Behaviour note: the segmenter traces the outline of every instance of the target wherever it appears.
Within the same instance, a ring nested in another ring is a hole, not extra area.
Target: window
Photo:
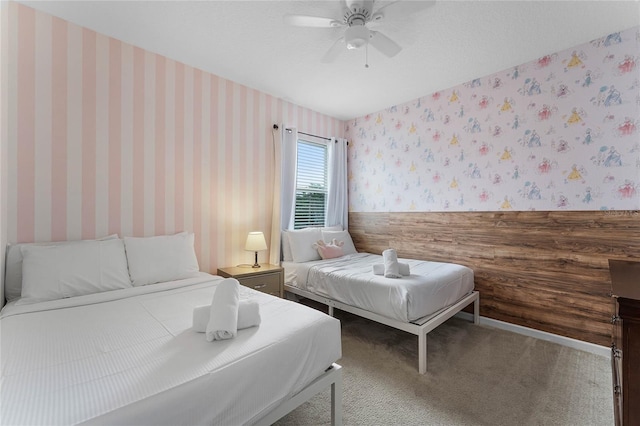
[[[300,140],[298,140],[297,151],[296,194],[294,220],[294,229],[299,229],[312,226],[324,226],[325,220],[325,213],[327,198],[327,145]]]

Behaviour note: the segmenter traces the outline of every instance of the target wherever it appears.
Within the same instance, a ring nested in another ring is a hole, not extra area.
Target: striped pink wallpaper
[[[0,1],[0,308],[4,303],[4,265],[7,236],[7,172],[8,168],[7,155],[7,142],[9,138],[8,125],[7,127],[8,117],[8,76],[8,30],[9,26],[8,3],[5,1]]]
[[[272,125],[277,122],[297,126],[300,130],[326,136],[344,136],[344,122],[292,104],[244,86],[88,30],[14,2],[9,2],[7,41],[8,72],[1,75],[8,88],[6,124],[8,139],[2,153],[7,159],[5,194],[7,242],[49,241],[93,238],[113,233],[137,236],[168,234],[185,230],[196,232],[196,252],[203,271],[250,261],[251,254],[242,250],[246,234],[252,230],[262,230],[269,239],[273,190]],[[268,260],[267,253],[260,253],[260,261]]]

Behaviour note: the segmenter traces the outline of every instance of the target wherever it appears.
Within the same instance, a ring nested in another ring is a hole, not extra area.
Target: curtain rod
[[[315,137],[320,139],[329,140],[330,142],[331,138],[315,135],[299,131],[298,130],[298,134]],[[291,132],[291,129],[289,128],[284,129],[288,132]]]
[[[311,134],[299,131],[298,132],[298,133],[304,135],[326,140],[331,142],[332,138],[325,137]],[[274,123],[273,127],[276,131],[278,129],[278,125]],[[291,129],[289,128],[285,128],[286,131],[291,132]]]
[[[301,134],[318,138],[323,139],[329,141],[333,140],[331,139],[333,138],[329,138],[315,135],[302,132],[299,131],[298,133]],[[336,143],[338,142],[337,139],[333,142]],[[349,143],[347,140],[347,145],[349,145]],[[286,130],[291,130],[289,129],[288,129]]]
[[[332,139],[326,137],[315,135],[303,132],[298,131],[298,133],[303,135],[315,137],[321,139],[327,140],[329,141]]]

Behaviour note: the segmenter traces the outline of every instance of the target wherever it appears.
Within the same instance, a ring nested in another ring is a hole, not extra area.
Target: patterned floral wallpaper
[[[528,63],[356,119],[348,123],[350,211],[486,211],[509,210],[640,210],[640,26],[610,35],[570,49],[542,57]]]

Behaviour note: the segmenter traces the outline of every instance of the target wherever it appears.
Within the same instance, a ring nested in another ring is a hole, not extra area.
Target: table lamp
[[[258,251],[267,250],[267,246],[263,232],[249,232],[245,245],[245,251],[255,251],[255,263],[251,266],[254,268],[260,268],[260,265],[258,263]]]

